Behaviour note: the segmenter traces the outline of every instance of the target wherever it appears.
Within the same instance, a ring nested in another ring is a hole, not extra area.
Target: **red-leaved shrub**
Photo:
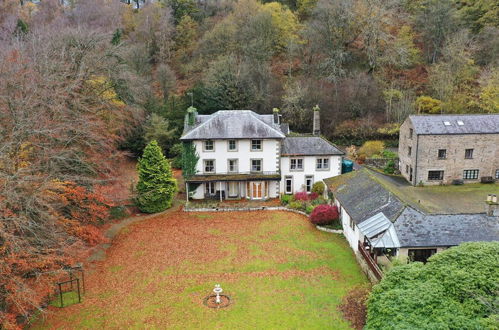
[[[313,224],[318,225],[326,225],[338,220],[339,216],[338,208],[335,206],[331,206],[326,204],[322,204],[315,207],[310,216],[310,220]]]
[[[319,194],[315,192],[311,192],[309,195],[309,200],[314,200],[318,198],[319,196]]]
[[[308,199],[308,193],[306,192],[298,192],[294,194],[294,199],[297,201],[307,201]]]
[[[294,199],[297,201],[304,201],[313,200],[317,199],[319,195],[317,193],[313,192],[309,194],[310,193],[304,192],[298,192],[294,194]]]

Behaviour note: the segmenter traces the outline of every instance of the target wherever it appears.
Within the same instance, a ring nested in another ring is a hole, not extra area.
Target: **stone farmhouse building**
[[[469,183],[495,180],[499,179],[499,113],[483,115],[410,115],[400,127],[399,148],[399,168],[402,175],[413,185],[422,184],[429,185],[436,184]]]
[[[381,270],[378,264],[389,264],[388,257],[393,256],[407,257],[411,260],[425,262],[433,254],[465,242],[480,241],[499,241],[499,216],[497,200],[484,204],[486,212],[482,213],[460,214],[442,214],[426,213],[415,205],[407,203],[402,196],[388,189],[386,183],[375,173],[365,168],[325,180],[328,191],[332,193],[334,200],[334,204],[338,207],[344,235],[366,273],[376,280],[381,279]]]
[[[281,194],[291,194],[301,191],[310,192],[313,184],[318,181],[341,174],[341,164],[344,153],[331,143],[320,136],[320,120],[319,111],[314,111],[314,135],[306,136],[291,135],[288,124],[281,123],[281,117],[278,112],[268,115],[258,114],[249,110],[221,110],[210,115],[200,115],[194,110],[187,114],[181,141],[193,144],[199,157],[196,167],[196,174],[187,180],[186,185],[189,197],[193,199],[202,199],[209,198],[222,200],[235,199],[263,200],[277,197]]]

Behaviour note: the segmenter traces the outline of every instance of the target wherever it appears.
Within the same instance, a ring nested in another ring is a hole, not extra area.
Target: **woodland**
[[[182,148],[178,142],[187,108],[193,106],[203,115],[222,109],[250,109],[260,113],[269,113],[277,107],[294,132],[310,133],[312,109],[317,104],[321,110],[323,135],[337,143],[360,144],[367,139],[396,139],[399,124],[411,113],[498,113],[499,107],[499,6],[495,0],[286,0],[274,2],[251,0],[160,0],[156,1],[82,0],[2,0],[0,6],[0,320],[4,328],[14,328],[26,322],[34,311],[43,310],[56,278],[68,267],[81,260],[90,248],[104,240],[100,227],[108,221],[108,212],[113,205],[102,189],[117,176],[116,167],[126,157],[139,157],[149,141],[155,140],[169,159],[178,156]]]

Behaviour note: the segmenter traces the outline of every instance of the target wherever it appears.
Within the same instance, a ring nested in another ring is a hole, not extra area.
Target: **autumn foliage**
[[[338,208],[336,206],[332,206],[325,204],[321,204],[315,207],[310,216],[310,220],[313,224],[318,225],[326,225],[338,220],[339,216]]]
[[[79,262],[88,249],[104,239],[99,227],[108,217],[109,202],[95,189],[97,185],[105,185],[113,176],[114,165],[123,155],[115,149],[127,118],[132,117],[132,109],[118,100],[108,77],[120,69],[117,51],[109,42],[106,35],[89,30],[68,28],[61,30],[39,30],[26,37],[30,42],[23,43],[0,40],[0,178],[0,328],[19,328],[34,310],[43,308],[50,294],[54,292],[54,283],[61,278],[68,279],[64,269]]]
[[[315,192],[310,193],[304,192],[298,192],[294,194],[294,200],[299,201],[307,201],[314,200],[318,198],[318,194]]]

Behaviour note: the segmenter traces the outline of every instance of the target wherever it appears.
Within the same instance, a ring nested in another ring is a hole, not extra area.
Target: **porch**
[[[247,199],[231,200],[225,200],[221,201],[213,199],[192,200],[183,208],[186,210],[205,210],[209,209],[216,210],[251,210],[272,208],[281,206],[279,198],[272,198],[265,200],[251,200]]]
[[[239,200],[244,199],[262,201],[279,196],[279,186],[280,176],[277,172],[267,173],[261,172],[255,173],[242,174],[244,173],[229,174],[195,175],[186,182],[187,200],[216,200],[220,202],[230,200]]]

